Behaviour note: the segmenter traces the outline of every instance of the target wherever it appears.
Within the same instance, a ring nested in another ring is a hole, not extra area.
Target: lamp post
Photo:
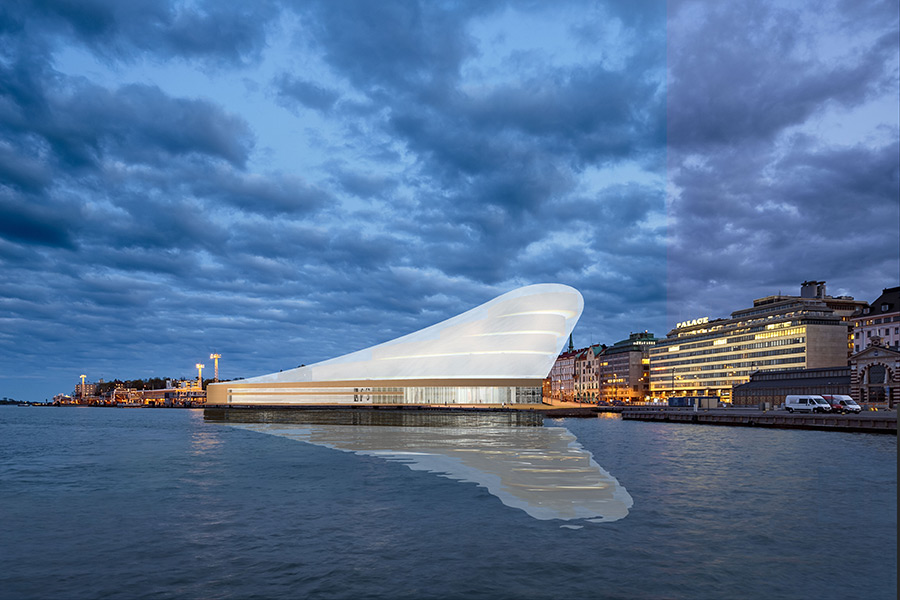
[[[198,369],[198,386],[201,391],[202,389],[202,370],[205,366],[204,364],[198,363],[194,366]]]
[[[613,402],[614,402],[619,399],[619,386],[616,382],[616,377],[618,377],[614,372],[613,375],[612,381],[613,387]]]
[[[86,376],[85,374],[81,374],[80,376],[81,380],[81,397],[82,401],[84,401],[85,393],[85,380]]]
[[[221,355],[217,353],[210,354],[210,359],[214,359],[214,381],[218,383],[218,359],[221,358]]]

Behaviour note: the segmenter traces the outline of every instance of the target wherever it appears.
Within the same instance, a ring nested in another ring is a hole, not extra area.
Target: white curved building
[[[540,403],[542,384],[583,310],[583,298],[575,288],[558,284],[539,284],[516,289],[457,316],[414,333],[356,352],[304,367],[243,380],[208,385],[207,405],[234,405],[421,404],[430,405],[526,403]]]

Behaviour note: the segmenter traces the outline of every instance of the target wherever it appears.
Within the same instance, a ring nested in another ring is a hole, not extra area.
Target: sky
[[[321,1],[13,0],[0,3],[0,396],[38,402],[72,390],[84,373],[88,380],[196,376],[198,361],[212,374],[211,352],[220,353],[220,378],[248,377],[317,362],[386,341],[454,316],[522,285],[550,282],[572,285],[583,294],[586,308],[574,332],[575,344],[613,343],[645,329],[661,337],[683,319],[724,317],[771,293],[797,294],[803,280],[826,280],[828,293],[870,301],[900,280],[900,10],[896,1],[596,1]]]

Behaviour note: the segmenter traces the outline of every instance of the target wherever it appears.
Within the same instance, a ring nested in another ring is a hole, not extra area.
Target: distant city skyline
[[[612,343],[644,329],[663,337],[677,322],[725,316],[767,294],[796,294],[804,280],[826,280],[829,293],[872,302],[900,273],[900,41],[897,2],[752,3],[484,2],[446,6],[428,2],[297,3],[275,0],[245,4],[97,1],[76,6],[24,2],[0,7],[0,396],[39,401],[73,389],[83,372],[90,380],[195,375],[194,365],[219,352],[220,378],[247,377],[325,360],[421,329],[525,284],[563,283],[581,291],[586,307],[574,335],[577,344]]]

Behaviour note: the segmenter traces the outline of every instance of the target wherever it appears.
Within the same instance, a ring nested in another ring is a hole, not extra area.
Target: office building
[[[658,341],[653,334],[645,331],[631,334],[628,339],[622,340],[604,349],[598,375],[601,399],[608,401],[638,402],[647,400],[650,393],[649,379],[650,365],[649,351]]]
[[[724,402],[731,402],[732,387],[748,382],[751,374],[758,371],[773,371],[846,366],[850,350],[850,317],[867,303],[845,296],[835,297],[827,296],[825,282],[808,281],[801,284],[800,296],[774,295],[754,300],[752,307],[733,312],[730,318],[711,319],[703,317],[680,323],[650,350],[650,380],[651,396],[659,398],[677,396],[719,396]]]

